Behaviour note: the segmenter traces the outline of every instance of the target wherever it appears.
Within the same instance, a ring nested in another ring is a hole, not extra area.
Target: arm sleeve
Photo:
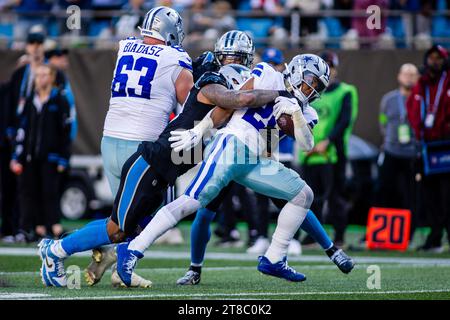
[[[336,123],[333,129],[328,138],[331,142],[336,143],[336,141],[341,140],[343,137],[345,130],[349,125],[351,120],[352,110],[352,100],[351,102],[352,97],[349,91],[344,97],[342,107]]]
[[[301,111],[293,113],[292,117],[294,125],[294,134],[296,142],[301,150],[309,152],[314,146],[314,138],[311,130]]]
[[[16,70],[13,74],[11,78],[10,85],[10,89],[8,99],[8,111],[7,128],[7,132],[8,136],[13,137],[16,133],[16,131],[19,125],[19,115],[17,113],[19,99],[20,91],[21,79],[21,75],[23,78],[23,73],[20,68],[20,70]]]
[[[27,130],[29,119],[28,120],[30,105],[31,102],[27,101],[22,112],[17,118],[17,126],[15,127],[17,130],[14,137],[13,144],[13,150],[12,159],[17,161],[23,164],[25,161],[25,147],[27,136]]]
[[[413,89],[412,93],[410,95],[407,100],[406,107],[407,105],[407,114],[409,122],[414,132],[417,139],[420,139],[421,123],[421,109],[422,97],[420,94],[420,81]]]

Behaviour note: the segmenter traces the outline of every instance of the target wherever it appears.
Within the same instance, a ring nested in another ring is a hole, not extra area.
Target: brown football
[[[285,114],[283,114],[278,118],[277,123],[279,127],[285,134],[289,136],[294,137],[294,126],[293,121],[291,115]]]

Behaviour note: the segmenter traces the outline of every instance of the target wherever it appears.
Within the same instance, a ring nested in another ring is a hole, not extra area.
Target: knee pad
[[[307,209],[309,209],[312,204],[314,198],[314,194],[311,188],[306,184],[305,185],[295,197],[288,202],[290,202],[295,205]]]

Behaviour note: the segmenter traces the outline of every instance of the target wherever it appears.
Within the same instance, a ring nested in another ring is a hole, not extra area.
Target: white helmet
[[[182,18],[176,10],[163,6],[156,7],[147,12],[141,27],[138,27],[142,34],[140,35],[154,38],[165,42],[165,44],[170,46],[181,45],[184,37]]]
[[[293,92],[297,99],[303,102],[311,102],[320,96],[322,92],[326,89],[329,83],[330,75],[330,69],[327,63],[323,59],[316,55],[312,54],[303,54],[295,56],[287,66],[284,72],[286,78],[288,90]],[[309,88],[305,94],[301,89],[302,83],[305,83]]]
[[[219,73],[223,75],[226,79],[228,83],[230,88],[235,90],[239,90],[242,85],[251,77],[251,70],[244,66],[237,64],[228,64],[220,68]]]
[[[241,64],[247,66],[245,67],[250,67],[252,63],[255,49],[252,39],[249,35],[242,31],[235,30],[231,30],[222,35],[218,40],[215,45],[214,54],[219,64],[222,65],[222,60],[227,56],[236,56],[241,58]]]

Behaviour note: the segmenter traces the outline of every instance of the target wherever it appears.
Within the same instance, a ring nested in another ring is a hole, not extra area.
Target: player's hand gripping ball
[[[279,97],[275,101],[274,110],[274,114],[277,121],[278,126],[283,132],[289,136],[294,137],[294,124],[292,118],[292,114],[297,111],[302,112],[300,106],[295,98]]]

